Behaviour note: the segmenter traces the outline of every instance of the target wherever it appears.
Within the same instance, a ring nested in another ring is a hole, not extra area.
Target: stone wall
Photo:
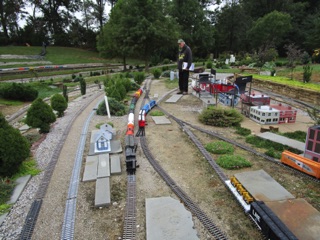
[[[275,93],[290,97],[294,99],[302,101],[319,107],[320,105],[320,92],[312,90],[293,87],[269,81],[256,79],[253,79],[252,86],[253,88],[264,89],[269,91]]]

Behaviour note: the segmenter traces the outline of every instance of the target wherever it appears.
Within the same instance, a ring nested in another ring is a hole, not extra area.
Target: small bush
[[[239,126],[240,127],[236,127],[236,134],[243,136],[247,136],[251,134],[251,130],[249,129],[243,128]]]
[[[80,87],[81,95],[85,95],[86,93],[86,82],[83,77],[80,77],[79,75]]]
[[[0,215],[4,214],[8,212],[9,212],[10,208],[11,210],[11,205],[7,204],[4,204],[0,205]],[[1,187],[0,186],[0,191],[2,191]]]
[[[241,156],[233,155],[222,155],[216,160],[217,164],[223,168],[231,170],[234,169],[239,169],[252,166],[252,164]]]
[[[50,131],[50,124],[54,122],[55,122],[56,118],[55,114],[53,112],[51,107],[40,98],[37,98],[31,105],[27,112],[27,116],[25,120],[25,123],[30,126],[34,128],[40,128],[40,133],[46,133]]]
[[[246,142],[249,143],[254,146],[259,148],[263,148],[268,149],[272,148],[277,151],[282,152],[285,150],[288,150],[294,153],[298,154],[302,153],[299,150],[292,148],[286,145],[282,145],[281,143],[274,142],[266,139],[262,139],[262,138],[255,136],[251,135],[247,137],[246,138]]]
[[[4,204],[10,200],[10,197],[13,191],[15,186],[14,182],[9,180],[10,179],[5,178],[1,180],[0,181],[0,206]],[[0,213],[7,209],[7,207],[4,207],[4,206],[0,208]]]
[[[152,68],[152,72],[153,74],[155,79],[159,79],[159,78],[161,75],[162,71],[158,68],[154,68],[153,70]]]
[[[169,66],[163,66],[161,67],[162,71],[162,72],[167,71],[169,70]]]
[[[0,152],[0,176],[6,176],[10,177],[17,172],[20,165],[28,156],[29,158],[30,150],[30,145],[26,138],[21,135],[20,131],[14,128],[8,124],[4,117],[2,113],[0,113],[0,147],[1,145]]]
[[[13,176],[14,179],[27,175],[35,176],[39,174],[41,171],[41,170],[37,168],[37,164],[35,160],[34,159],[31,159],[23,161],[19,168],[19,169],[18,173]]]
[[[154,110],[152,111],[151,111],[149,115],[152,116],[164,116],[164,113],[158,110]]]
[[[64,111],[67,109],[68,105],[67,101],[66,101],[65,97],[64,97],[60,94],[56,94],[51,97],[51,105],[52,109],[53,109],[58,112],[58,117],[60,117],[64,116]]]
[[[0,91],[0,96],[1,96],[6,99],[14,100],[27,101],[31,101],[35,100],[38,96],[38,91],[29,85],[20,83],[13,83],[11,84],[7,84],[2,87]]]
[[[170,62],[171,61],[167,58],[166,57],[163,61],[163,64],[169,64]]]
[[[304,66],[303,67],[303,82],[306,83],[310,82],[312,74],[313,69],[311,68],[309,64],[308,64]]]
[[[134,75],[134,81],[139,85],[143,84],[142,83],[145,79],[145,73],[143,72],[135,72]]]
[[[209,60],[206,64],[206,68],[209,69],[211,69],[213,67],[213,63],[210,61]]]
[[[116,116],[122,116],[126,114],[127,113],[126,106],[123,104],[119,102],[115,99],[110,97],[108,97],[108,101],[109,105],[110,114]],[[97,110],[97,115],[107,115],[107,109],[106,111],[105,101],[104,101],[100,103]]]
[[[243,119],[243,117],[237,110],[229,108],[223,109],[225,108],[215,107],[208,107],[207,109],[203,110],[201,114],[199,116],[199,121],[205,124],[220,127],[224,127],[239,126],[240,123]]]
[[[284,136],[298,141],[305,142],[307,134],[305,131],[300,131],[300,130],[293,132],[288,132],[280,134]]]
[[[214,141],[216,142],[212,142],[205,145],[205,149],[209,152],[216,154],[231,154],[235,151],[234,150],[233,146],[229,143],[222,141]]]
[[[281,153],[276,151],[272,148],[269,148],[265,153],[266,155],[272,157],[276,159],[280,159],[281,157]]]

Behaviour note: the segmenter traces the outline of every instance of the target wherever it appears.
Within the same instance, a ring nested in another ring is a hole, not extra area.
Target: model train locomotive
[[[125,138],[125,149],[126,165],[126,169],[129,174],[134,174],[136,170],[137,165],[136,154],[137,145],[135,141],[134,126],[134,116],[135,106],[138,100],[142,94],[143,92],[143,88],[141,88],[137,91],[136,91],[131,101],[129,108],[128,121],[126,133]]]
[[[136,104],[140,97],[143,93],[143,87],[142,87],[137,91],[136,91],[131,101],[129,109],[127,129],[126,131],[125,142],[126,169],[129,175],[130,174],[135,174],[135,173],[137,166],[136,153],[137,145],[135,141],[134,127],[134,123],[135,117],[134,115]],[[142,135],[143,137],[144,133],[144,129],[146,122],[146,116],[149,111],[156,105],[156,101],[152,100],[151,101],[143,106],[139,112],[139,119],[138,121],[139,129],[137,132],[137,136]]]

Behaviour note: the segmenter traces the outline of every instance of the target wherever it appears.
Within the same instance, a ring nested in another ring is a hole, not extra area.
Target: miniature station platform
[[[234,175],[236,178],[249,193],[253,197],[255,201],[263,201],[267,207],[269,207],[272,211],[292,232],[298,239],[305,240],[318,240],[320,235],[320,212],[316,210],[313,206],[303,199],[298,199],[296,198],[262,169],[257,171],[252,171],[239,173]]]

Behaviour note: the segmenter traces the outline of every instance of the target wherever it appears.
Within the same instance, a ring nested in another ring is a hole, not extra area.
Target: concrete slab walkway
[[[174,199],[170,197],[161,197],[157,198],[150,198],[146,199],[146,218],[147,240],[195,240],[199,239],[192,220],[192,215],[179,201]]]
[[[304,152],[305,148],[305,143],[295,140],[270,132],[265,132],[263,133],[257,134],[257,136],[262,138],[265,139],[275,142],[283,144],[301,151]]]

